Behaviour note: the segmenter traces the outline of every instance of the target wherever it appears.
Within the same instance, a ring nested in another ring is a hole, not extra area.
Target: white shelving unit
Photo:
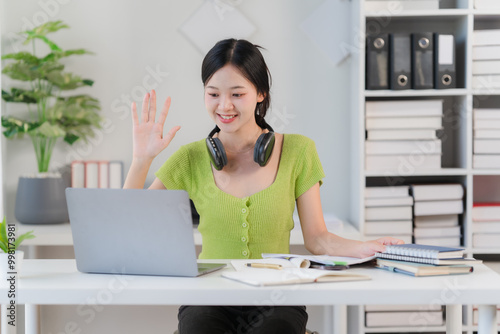
[[[496,249],[483,249],[472,246],[472,222],[470,214],[474,200],[478,200],[479,193],[484,202],[484,191],[480,192],[473,188],[475,184],[489,182],[493,184],[490,201],[500,201],[500,169],[486,170],[473,169],[472,162],[473,129],[472,124],[472,111],[474,107],[493,108],[500,108],[500,89],[473,89],[471,85],[472,79],[472,38],[474,29],[500,29],[500,11],[474,10],[474,0],[441,0],[439,10],[419,10],[391,13],[386,10],[379,12],[365,12],[364,7],[365,0],[351,1],[353,30],[351,49],[358,51],[351,54],[351,90],[352,94],[351,143],[352,158],[351,165],[351,222],[363,234],[365,222],[364,188],[368,186],[385,186],[427,182],[459,182],[465,187],[464,205],[465,211],[461,219],[463,230],[462,245],[470,257],[479,254],[500,254],[500,246]],[[394,171],[377,172],[365,171],[365,156],[364,152],[365,132],[365,101],[373,101],[431,99],[443,99],[443,119],[444,133],[447,139],[443,141],[442,169],[430,171],[416,171],[405,174]],[[457,88],[449,89],[415,90],[365,90],[365,37],[370,34],[401,32],[425,32],[451,33],[455,36]],[[350,306],[348,310],[349,318],[349,333],[378,333],[445,332],[445,326],[367,328],[364,321],[365,317],[364,307]],[[463,306],[463,332],[471,334],[478,330],[472,323],[472,306]]]

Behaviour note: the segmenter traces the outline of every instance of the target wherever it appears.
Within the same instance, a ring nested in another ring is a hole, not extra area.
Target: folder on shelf
[[[452,88],[456,88],[456,71],[455,48],[455,42],[454,35],[448,34],[444,34],[434,33],[434,48],[435,62],[434,60],[435,68],[434,72],[435,74],[435,88],[439,89]]]
[[[85,161],[85,188],[98,188],[99,186],[99,174],[98,161]]]
[[[84,188],[85,186],[85,165],[84,161],[76,161],[76,160],[71,163],[71,187],[76,188]]]
[[[409,34],[390,34],[389,43],[389,66],[390,88],[394,90],[402,90],[411,88],[411,38]]]
[[[412,33],[412,69],[413,89],[430,89],[434,88],[434,50],[433,33],[427,32],[420,33]]]
[[[388,76],[389,74],[388,67],[389,63],[388,55],[389,45],[388,34],[381,34],[377,35],[371,35],[367,36],[366,55],[366,89],[372,90],[385,89],[389,89],[389,80]]]

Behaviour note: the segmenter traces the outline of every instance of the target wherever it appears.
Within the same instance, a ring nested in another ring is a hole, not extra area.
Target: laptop
[[[77,267],[80,272],[91,273],[148,275],[194,277],[223,268],[226,264],[216,263],[197,263],[194,240],[191,210],[188,194],[182,190],[109,189],[66,188],[66,196]]]

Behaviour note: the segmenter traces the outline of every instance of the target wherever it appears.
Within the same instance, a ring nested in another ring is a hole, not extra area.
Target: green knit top
[[[219,189],[215,183],[205,139],[183,146],[169,158],[155,174],[160,179],[167,189],[182,189],[187,191],[200,216],[199,230],[202,236],[202,251],[199,256],[200,259],[216,259],[261,258],[261,253],[289,253],[290,232],[294,226],[293,215],[296,199],[323,178],[324,174],[314,143],[311,139],[301,135],[285,134],[277,175],[273,184],[263,190],[244,198],[238,198]]]

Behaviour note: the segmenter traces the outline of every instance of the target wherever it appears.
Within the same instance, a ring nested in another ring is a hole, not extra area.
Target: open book
[[[328,265],[343,264],[348,266],[368,262],[374,259],[376,256],[365,257],[367,258],[343,257],[323,255],[308,255],[288,254],[266,253],[261,253],[263,259],[287,259],[291,262],[300,263],[305,260],[308,265],[303,264],[303,267],[308,267],[313,262]]]
[[[231,263],[235,270],[234,272],[223,272],[222,277],[238,281],[247,284],[257,286],[269,286],[278,285],[297,284],[321,282],[334,282],[347,281],[370,280],[370,276],[334,271],[314,269],[310,269],[305,266],[309,266],[309,261],[305,260],[296,260],[290,261],[286,259],[274,258],[272,259],[244,260],[232,260]],[[257,268],[248,266],[249,262],[251,264],[263,264],[280,265],[279,269]]]

